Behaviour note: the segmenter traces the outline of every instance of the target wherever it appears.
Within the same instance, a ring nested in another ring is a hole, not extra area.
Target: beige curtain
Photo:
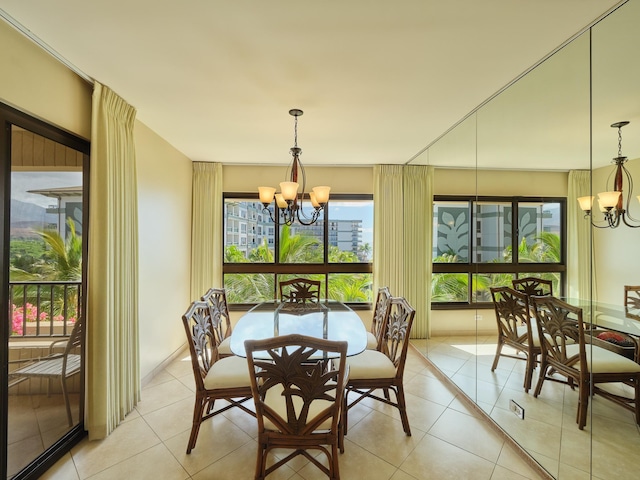
[[[404,296],[416,310],[414,322],[411,334],[411,338],[428,338],[430,334],[430,312],[431,268],[433,201],[433,167],[421,165],[405,166],[403,171],[404,181],[403,201],[404,209],[404,249]]]
[[[220,259],[223,251],[222,240],[223,200],[222,165],[218,163],[202,162],[193,162],[192,215],[191,299],[199,299],[210,287],[222,287],[222,264]]]
[[[85,426],[91,439],[105,439],[140,400],[140,385],[138,335],[138,241],[136,163],[133,132],[136,111],[110,89],[95,82],[92,106],[92,130],[91,139],[88,264],[86,389],[87,403]]]
[[[591,283],[591,278],[595,278],[595,261],[593,250],[591,222],[586,218],[577,201],[578,197],[591,195],[591,172],[587,170],[575,170],[569,172],[568,181],[567,217],[567,267],[568,289],[567,296],[573,298],[590,298],[595,295],[595,282]]]
[[[373,278],[374,292],[380,287],[387,286],[393,296],[404,296],[404,290],[403,252],[404,244],[403,217],[403,165],[375,165],[374,170],[374,255],[373,262],[374,280]]]

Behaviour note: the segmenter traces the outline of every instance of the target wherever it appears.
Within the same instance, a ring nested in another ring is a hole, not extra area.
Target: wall
[[[545,196],[566,197],[568,185],[568,174],[564,172],[545,172],[459,169],[436,169],[434,176],[434,195],[474,195],[476,190],[478,195],[517,196]],[[488,335],[496,333],[495,317],[493,311],[488,309],[477,310],[473,309],[463,310],[431,310],[431,336],[468,335]]]
[[[91,95],[93,87],[38,47],[32,42],[3,21],[0,21],[0,63],[2,70],[0,77],[0,101],[86,139],[90,139],[91,119]]]
[[[138,120],[135,125],[135,138],[138,186],[139,244],[140,359],[141,375],[144,383],[163,366],[164,362],[185,345],[185,333],[180,319],[190,303],[190,277],[192,162]]]
[[[622,305],[623,299],[623,285],[640,285],[640,230],[622,225],[615,229],[594,229],[594,243],[595,265],[596,291],[594,297],[600,302]],[[597,196],[597,192],[604,191],[607,178],[614,168],[613,164],[606,167],[594,170],[592,176],[593,195]],[[640,224],[640,203],[637,198],[640,192],[636,187],[630,203],[630,210],[633,216],[639,220],[634,224]],[[634,179],[640,179],[640,159],[635,159],[627,162],[626,166]],[[623,195],[628,194],[628,186],[625,178]],[[602,218],[598,213],[594,215],[596,219]],[[609,182],[609,189],[611,189],[612,178]]]

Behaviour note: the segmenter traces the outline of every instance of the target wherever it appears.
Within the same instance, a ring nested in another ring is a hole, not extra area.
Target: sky
[[[82,172],[12,172],[11,177],[11,195],[12,199],[34,204],[44,207],[55,204],[55,200],[39,194],[26,193],[30,190],[66,187],[76,187],[82,185]]]

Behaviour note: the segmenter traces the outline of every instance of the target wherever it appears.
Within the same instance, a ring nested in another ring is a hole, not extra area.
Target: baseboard
[[[160,373],[170,364],[178,358],[184,354],[185,349],[187,349],[187,344],[186,341],[183,345],[176,350],[166,359],[157,366],[147,375],[141,380],[142,387],[148,384],[154,377]]]

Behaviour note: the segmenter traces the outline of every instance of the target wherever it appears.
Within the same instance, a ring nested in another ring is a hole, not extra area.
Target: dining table
[[[587,323],[602,329],[614,331],[640,338],[640,309],[613,304],[598,302],[590,300],[570,298],[563,299],[569,304],[573,306],[582,308],[583,312],[583,321]]]
[[[358,314],[342,302],[331,300],[322,300],[318,302],[297,303],[273,301],[260,303],[241,316],[233,329],[230,342],[231,351],[236,355],[246,357],[244,341],[248,339],[262,339],[291,334],[297,334],[336,341],[347,341],[347,356],[357,355],[366,349],[367,341],[367,334],[364,324]]]

